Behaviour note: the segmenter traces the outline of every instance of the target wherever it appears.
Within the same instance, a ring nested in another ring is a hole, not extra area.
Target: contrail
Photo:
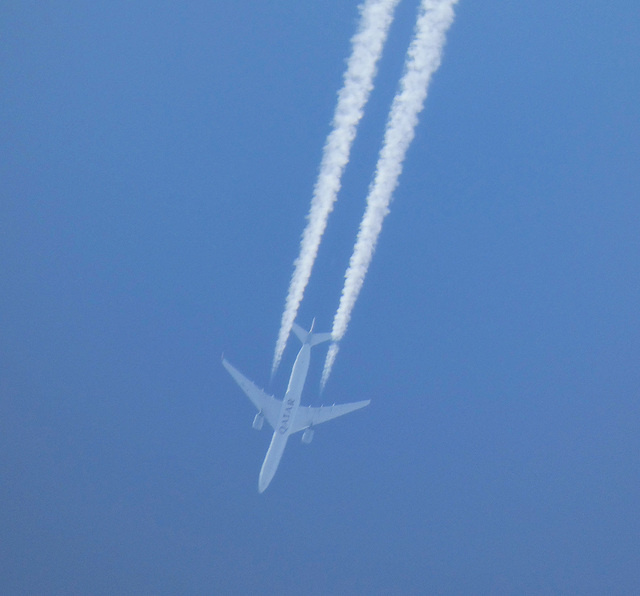
[[[359,8],[361,15],[359,27],[352,40],[352,50],[344,76],[344,84],[338,95],[338,100],[333,119],[333,128],[326,141],[305,229],[302,236],[299,256],[296,260],[286,300],[272,366],[272,378],[278,368],[301,301],[310,277],[321,239],[341,185],[341,176],[348,161],[351,147],[356,134],[357,125],[363,114],[363,110],[372,89],[376,68],[398,0],[366,0]]]
[[[326,384],[338,351],[337,343],[343,338],[374,252],[383,221],[389,210],[389,205],[398,182],[406,152],[413,138],[419,114],[422,109],[431,77],[440,65],[446,32],[453,21],[455,0],[422,0],[419,11],[414,37],[409,48],[405,64],[405,70],[391,108],[373,182],[370,186],[365,213],[361,222],[357,238],[347,271],[338,309],[334,318],[332,332],[334,341],[327,354],[321,382],[322,388]]]

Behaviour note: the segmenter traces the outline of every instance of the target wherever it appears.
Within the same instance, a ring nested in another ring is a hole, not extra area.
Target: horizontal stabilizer
[[[309,334],[309,332],[304,329],[294,322],[292,328],[292,330],[296,336],[300,341],[303,345],[305,343]]]
[[[313,333],[311,335],[310,342],[311,346],[314,346],[324,342],[331,341],[332,337],[332,333]]]
[[[303,345],[306,344],[313,346],[332,340],[332,333],[312,333],[313,325],[310,331],[305,330],[297,324],[293,323],[292,331],[293,331]]]

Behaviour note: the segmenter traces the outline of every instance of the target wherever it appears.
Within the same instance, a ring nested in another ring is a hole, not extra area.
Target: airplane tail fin
[[[301,342],[303,344],[307,343],[314,346],[332,339],[332,333],[314,333],[312,332],[315,321],[313,322],[311,328],[308,332],[294,322],[292,330]]]

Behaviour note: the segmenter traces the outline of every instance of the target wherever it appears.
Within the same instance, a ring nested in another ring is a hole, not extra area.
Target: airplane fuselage
[[[259,475],[259,492],[262,493],[267,487],[273,478],[277,469],[290,434],[291,424],[294,419],[299,406],[310,363],[311,343],[304,343],[297,356],[292,370],[287,389],[283,401],[279,419],[274,431],[272,439]]]
[[[311,347],[333,340],[332,333],[313,333],[313,322],[308,332],[294,322],[291,329],[302,344],[293,366],[284,398],[280,400],[266,393],[240,372],[223,357],[221,362],[228,372],[258,410],[253,422],[253,428],[260,430],[265,419],[274,432],[266,455],[259,474],[258,489],[260,493],[264,492],[271,482],[276,472],[290,435],[302,431],[302,442],[306,444],[311,442],[314,432],[315,426],[367,406],[371,400],[363,400],[356,402],[317,407],[299,405],[310,365]]]

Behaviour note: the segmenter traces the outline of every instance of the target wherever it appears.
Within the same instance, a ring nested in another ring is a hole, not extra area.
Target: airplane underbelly
[[[288,435],[282,435],[277,432],[274,432],[272,439],[259,475],[259,492],[263,492],[267,487],[273,478],[278,467],[288,439]]]

